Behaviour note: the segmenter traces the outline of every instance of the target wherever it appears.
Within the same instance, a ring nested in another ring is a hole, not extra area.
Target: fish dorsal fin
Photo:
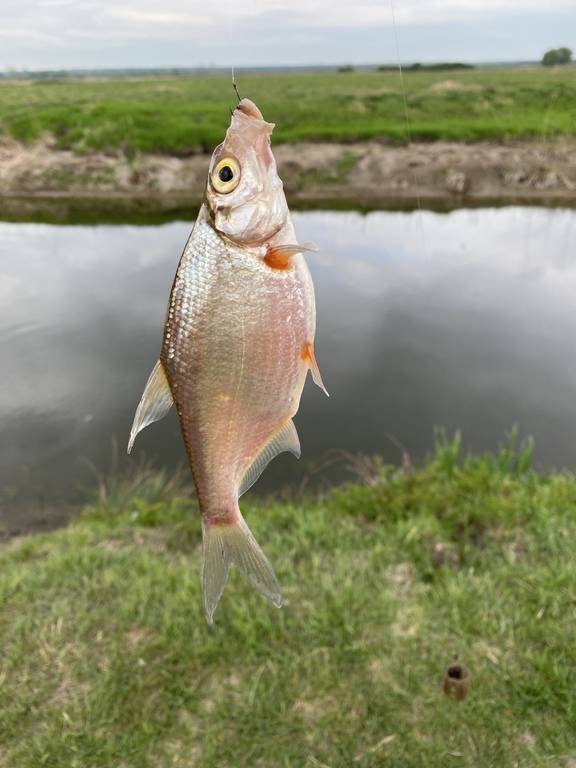
[[[138,433],[148,425],[159,420],[167,414],[173,403],[173,399],[162,363],[158,360],[149,377],[134,418],[128,446],[128,453],[130,453]]]
[[[299,438],[293,421],[290,418],[284,425],[264,447],[255,458],[244,475],[240,484],[239,496],[246,492],[256,481],[260,476],[270,461],[279,454],[286,451],[290,452],[298,458],[300,458],[301,452]]]

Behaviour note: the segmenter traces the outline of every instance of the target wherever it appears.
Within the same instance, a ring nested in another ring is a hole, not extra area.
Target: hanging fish
[[[212,625],[214,612],[225,586],[229,568],[233,563],[250,583],[280,608],[282,601],[279,586],[271,565],[244,520],[237,501],[276,455],[286,450],[300,457],[300,444],[292,418],[297,411],[308,369],[316,382],[326,393],[314,355],[315,313],[314,287],[302,253],[315,248],[298,244],[270,143],[273,124],[265,122],[259,109],[249,99],[242,99],[233,112],[224,142],[215,149],[210,162],[205,199],[183,253],[172,288],[159,361],[155,364],[136,412],[128,446],[129,453],[137,435],[147,425],[162,418],[175,403],[199,503],[203,534],[202,590],[206,620]]]

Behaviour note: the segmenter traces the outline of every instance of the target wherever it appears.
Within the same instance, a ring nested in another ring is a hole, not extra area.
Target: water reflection
[[[576,364],[574,357],[576,267],[576,211],[566,210],[505,208],[454,211],[450,214],[311,212],[294,215],[301,240],[314,240],[322,249],[308,259],[316,282],[319,318],[317,354],[332,399],[328,400],[309,383],[297,421],[305,455],[301,463],[283,456],[266,472],[265,487],[299,481],[330,448],[382,453],[396,461],[398,451],[384,436],[391,432],[417,457],[429,450],[435,425],[462,429],[467,445],[475,449],[493,448],[513,422],[536,437],[537,459],[543,465],[572,465],[576,460]],[[136,403],[158,352],[168,290],[191,224],[179,222],[149,227],[0,224],[0,432],[0,498],[70,500],[88,478],[87,461],[103,471],[109,463],[113,439],[124,448]],[[172,466],[184,459],[174,415],[140,435],[135,451],[152,457],[158,464]]]

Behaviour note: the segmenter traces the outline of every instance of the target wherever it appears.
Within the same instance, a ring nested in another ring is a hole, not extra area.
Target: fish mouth
[[[250,99],[244,98],[239,103],[234,110],[232,114],[232,119],[230,128],[245,131],[250,125],[250,129],[256,129],[257,133],[263,132],[264,136],[269,136],[273,131],[275,124],[266,121],[263,116],[259,108]]]
[[[239,103],[235,109],[235,111],[239,111],[248,117],[254,118],[260,121],[265,122],[262,114],[258,107],[250,99],[244,98]]]

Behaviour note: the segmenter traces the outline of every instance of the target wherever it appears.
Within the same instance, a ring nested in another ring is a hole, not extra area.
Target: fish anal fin
[[[314,383],[323,390],[323,391],[329,398],[329,394],[324,385],[320,371],[315,356],[313,343],[309,341],[306,341],[303,346],[300,355],[301,358],[308,363]]]
[[[285,270],[290,269],[292,257],[297,254],[307,251],[317,251],[318,249],[314,244],[308,243],[302,244],[290,244],[274,245],[268,246],[264,259],[264,263],[272,269],[281,270]]]
[[[162,363],[158,360],[150,375],[135,414],[127,451],[130,453],[138,433],[148,425],[164,417],[172,406],[173,400],[168,381]]]
[[[254,459],[245,473],[241,481],[239,491],[239,496],[246,492],[256,481],[260,476],[270,461],[279,454],[286,451],[290,452],[298,458],[300,458],[301,452],[299,439],[294,422],[290,418],[265,446],[260,451]]]

